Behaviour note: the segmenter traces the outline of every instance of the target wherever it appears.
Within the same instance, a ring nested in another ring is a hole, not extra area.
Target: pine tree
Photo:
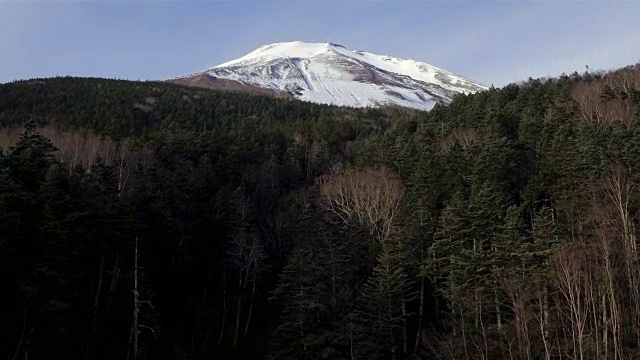
[[[377,260],[377,264],[363,288],[362,293],[361,305],[354,313],[353,318],[355,330],[353,350],[354,358],[359,359],[399,359],[403,357],[403,330],[405,317],[407,316],[405,308],[405,298],[409,284],[409,280],[402,267],[401,256],[399,245],[387,241]]]

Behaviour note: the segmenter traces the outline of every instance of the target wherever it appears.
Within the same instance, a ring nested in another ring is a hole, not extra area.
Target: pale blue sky
[[[484,83],[499,86],[522,79],[584,70],[587,64],[593,69],[609,69],[634,63],[640,60],[640,1],[338,1],[40,1],[36,2],[0,0],[0,82],[29,78],[69,75],[133,79],[163,79],[192,73],[241,56],[264,44],[281,41],[335,42],[352,49],[423,61]]]

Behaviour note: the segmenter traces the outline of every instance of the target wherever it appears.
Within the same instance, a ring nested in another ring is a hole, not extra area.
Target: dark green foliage
[[[362,287],[362,297],[359,307],[355,309],[350,320],[353,324],[353,351],[355,358],[384,359],[403,356],[403,335],[402,331],[406,314],[405,296],[409,286],[409,280],[402,267],[402,259],[398,247],[386,244],[377,259],[377,263],[367,281]],[[387,239],[390,243],[393,239]]]
[[[628,126],[614,122],[607,128],[580,118],[570,91],[582,78],[576,74],[551,80],[537,80],[471,95],[458,95],[450,106],[437,106],[429,113],[395,109],[352,109],[248,95],[209,91],[163,83],[71,78],[33,80],[0,85],[0,128],[28,124],[18,143],[0,150],[0,331],[0,359],[133,359],[134,261],[137,247],[139,305],[138,348],[139,359],[409,359],[417,356],[457,358],[541,358],[546,348],[535,317],[523,318],[524,312],[549,306],[560,317],[560,300],[553,301],[552,265],[556,249],[573,240],[593,237],[592,204],[597,182],[613,164],[625,169],[636,169],[640,155],[640,111]],[[345,223],[324,207],[318,192],[318,178],[338,166],[383,167],[397,174],[406,188],[389,237],[379,244],[357,223]],[[85,129],[133,144],[131,166],[123,183],[123,163],[99,159],[90,166],[69,170],[52,143],[35,131],[43,123],[73,130]],[[601,101],[632,100],[635,93],[603,88]],[[629,201],[630,213],[640,208],[640,199],[634,194]],[[559,321],[548,329],[561,337],[563,324]],[[553,343],[555,354],[570,351]],[[624,350],[631,355],[636,349],[631,341]],[[521,330],[534,329],[525,342]]]
[[[283,235],[290,239],[293,248],[273,293],[273,301],[279,305],[281,314],[279,324],[274,330],[271,357],[275,359],[322,359],[349,358],[350,342],[353,335],[352,326],[349,316],[358,297],[357,290],[370,266],[370,261],[367,254],[368,237],[356,229],[333,226],[330,218],[313,206],[314,197],[307,198],[310,194],[296,195],[296,205],[281,215],[289,219]]]
[[[61,77],[49,79],[36,79],[0,85],[0,126],[20,124],[32,119],[37,125],[52,124],[69,128],[89,128],[117,139],[133,136],[151,135],[158,130],[173,132],[180,130],[203,131],[224,131],[228,133],[242,134],[250,128],[257,130],[278,127],[288,128],[291,133],[295,131],[322,139],[333,145],[342,140],[353,140],[359,135],[381,126],[386,118],[383,113],[374,111],[356,111],[352,109],[238,93],[228,93],[187,87],[168,83],[154,82],[135,82],[101,79]]]

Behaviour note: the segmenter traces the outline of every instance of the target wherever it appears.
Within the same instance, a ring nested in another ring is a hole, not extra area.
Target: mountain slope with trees
[[[400,109],[350,109],[257,96],[194,89],[171,84],[72,78],[39,79],[0,85],[0,289],[0,357],[12,359],[203,359],[207,358],[254,359],[636,359],[640,345],[640,275],[638,264],[640,125],[640,69],[637,65],[607,73],[564,76],[554,79],[536,79],[471,95],[458,95],[449,106],[437,106],[429,113]]]

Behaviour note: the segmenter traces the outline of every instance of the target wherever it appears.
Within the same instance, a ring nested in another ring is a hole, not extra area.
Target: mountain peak
[[[395,105],[425,110],[429,110],[437,103],[448,104],[455,93],[470,93],[486,90],[486,86],[423,62],[398,58],[387,55],[378,55],[364,51],[352,51],[341,45],[334,43],[310,43],[299,41],[291,41],[264,45],[237,59],[226,62],[195,75],[205,74],[213,78],[237,82],[271,90],[277,93],[286,93],[295,98],[312,102],[357,107]]]
[[[299,41],[294,41],[290,42],[281,42],[264,45],[252,51],[243,57],[216,66],[213,68],[219,68],[233,65],[238,63],[252,61],[261,61],[277,58],[303,58],[301,59],[311,58],[329,51],[334,48],[341,48],[346,49],[343,46],[331,43],[310,43]]]

